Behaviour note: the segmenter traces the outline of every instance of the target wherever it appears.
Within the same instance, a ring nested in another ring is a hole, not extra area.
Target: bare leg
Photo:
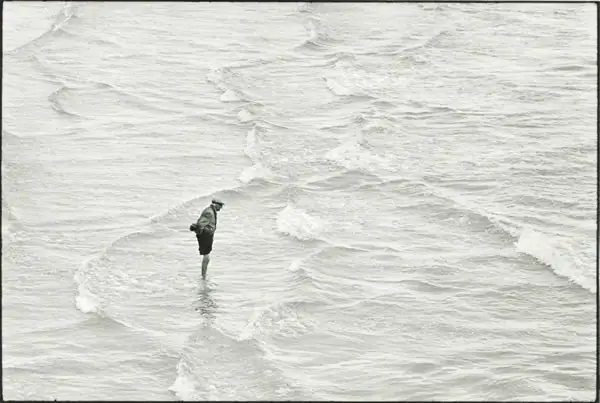
[[[206,275],[208,266],[210,259],[209,255],[204,255],[202,261],[202,278],[205,279],[206,279]]]

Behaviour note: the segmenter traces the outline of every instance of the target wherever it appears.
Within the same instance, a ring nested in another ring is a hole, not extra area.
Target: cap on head
[[[223,201],[217,198],[213,198],[212,201],[213,204],[216,204],[222,206],[224,205]]]

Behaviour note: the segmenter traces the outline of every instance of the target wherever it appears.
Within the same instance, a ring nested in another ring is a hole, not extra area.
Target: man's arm
[[[198,231],[202,231],[206,229],[207,230],[211,232],[214,232],[215,228],[213,223],[214,221],[213,214],[210,208],[206,208],[202,213],[197,222],[197,225]]]

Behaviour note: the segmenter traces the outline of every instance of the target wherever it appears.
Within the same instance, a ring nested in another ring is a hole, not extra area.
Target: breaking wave
[[[590,249],[589,256],[584,256],[585,252],[577,252],[567,240],[555,235],[546,235],[514,220],[506,218],[499,214],[493,213],[474,203],[466,200],[453,192],[427,184],[423,182],[424,189],[428,189],[429,194],[442,198],[453,203],[456,208],[463,212],[471,215],[476,219],[481,220],[509,236],[517,250],[534,258],[551,269],[556,274],[591,292],[596,293],[596,280],[592,275],[588,274],[593,272],[589,266],[595,259],[590,255],[594,254]]]
[[[576,252],[567,239],[562,239],[557,235],[547,235],[531,229],[526,228],[521,233],[518,240],[515,244],[518,251],[529,255],[550,268],[558,275],[565,278],[583,288],[593,293],[597,293],[596,279],[593,275],[594,271],[587,265],[593,263],[595,259],[591,255],[586,259],[582,256],[582,252]],[[589,249],[589,254],[592,255],[593,251]],[[594,245],[589,245],[591,249]]]
[[[288,204],[277,216],[277,230],[281,233],[303,241],[316,240],[323,230],[323,222],[319,219],[310,215],[305,211],[297,207],[292,204]]]
[[[245,154],[254,164],[251,166],[244,169],[241,173],[239,179],[242,183],[247,184],[256,179],[266,179],[264,180],[272,179],[274,176],[273,172],[262,164],[260,160],[260,152],[258,148],[258,141],[257,136],[258,130],[258,126],[254,125],[247,135],[246,142],[246,146],[244,150]]]
[[[365,170],[374,173],[384,171],[388,171],[393,169],[393,165],[391,161],[376,154],[368,150],[365,145],[361,134],[355,138],[345,142],[338,147],[326,153],[324,157],[328,160],[340,165],[349,170]]]

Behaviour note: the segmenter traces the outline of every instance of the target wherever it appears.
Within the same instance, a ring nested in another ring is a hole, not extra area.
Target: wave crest
[[[272,171],[260,163],[256,163],[251,166],[244,169],[240,174],[239,179],[242,183],[247,184],[257,179],[261,179],[266,180],[272,179],[274,175]]]
[[[593,263],[593,258],[586,259],[572,248],[568,241],[564,240],[557,236],[550,236],[534,230],[527,228],[521,232],[518,240],[515,244],[517,250],[534,258],[545,265],[549,267],[558,275],[565,278],[583,288],[593,293],[597,293],[596,284],[596,279],[591,265],[586,265],[585,262]]]
[[[281,301],[262,308],[256,311],[240,336],[240,340],[261,339],[264,335],[294,337],[308,332],[315,327],[315,323],[307,316],[301,315],[302,307],[318,305],[317,301]]]
[[[377,172],[383,170],[388,170],[392,169],[391,161],[372,153],[364,147],[361,137],[344,143],[338,147],[326,153],[324,158],[351,170],[364,170],[372,172]]]
[[[192,207],[202,208],[207,206],[200,205],[201,202],[206,202],[208,198],[212,196],[221,198],[225,200],[229,203],[233,201],[237,200],[243,196],[244,192],[240,187],[233,187],[235,188],[221,189],[216,189],[213,191],[208,191],[199,196],[191,198],[172,207],[165,211],[152,216],[148,219],[151,224],[157,224],[165,220],[179,216],[184,211],[187,217],[187,211]]]
[[[57,112],[78,118],[95,118],[99,115],[110,115],[113,119],[124,118],[129,122],[133,116],[147,119],[150,113],[154,117],[158,114],[168,115],[176,111],[154,105],[152,101],[140,95],[130,93],[111,84],[87,80],[83,81],[73,78],[68,78],[68,83],[64,83],[48,97],[48,101]],[[131,108],[123,107],[127,105]]]
[[[222,102],[229,103],[245,101],[244,97],[242,94],[235,90],[230,89],[226,89],[220,97],[220,101]]]
[[[305,241],[317,239],[323,229],[323,224],[321,220],[311,216],[305,211],[290,204],[289,204],[277,215],[277,229],[280,233],[291,236],[297,239]]]
[[[2,197],[2,221],[1,230],[3,245],[2,244],[3,249],[7,247],[10,243],[14,242],[17,238],[16,232],[21,229],[21,225],[17,216],[9,204],[6,202],[4,197]]]
[[[317,50],[318,51],[326,50],[330,45],[335,44],[341,42],[332,36],[326,33],[324,29],[319,20],[313,17],[310,17],[306,19],[305,27],[308,37],[298,48],[299,49]]]
[[[177,376],[173,384],[169,389],[178,397],[183,400],[287,400],[298,397],[303,392],[291,385],[283,375],[265,356],[258,342],[252,338],[245,340],[237,340],[210,326],[202,325],[190,336],[177,365]],[[230,381],[235,378],[234,384]]]
[[[547,235],[487,210],[479,206],[474,202],[468,201],[451,191],[419,181],[416,185],[429,194],[454,203],[452,208],[472,216],[474,219],[490,225],[498,229],[511,238],[516,240],[514,244],[517,250],[532,257],[551,268],[556,274],[567,279],[592,293],[596,293],[596,279],[593,274],[592,266],[594,259],[592,255],[588,256],[583,246],[576,251],[572,246],[571,242],[558,236]]]
[[[57,33],[63,32],[67,24],[76,17],[76,12],[77,6],[71,2],[64,2],[63,6],[60,10],[54,17],[51,26],[40,35],[6,52],[5,55],[12,55],[18,52],[23,51],[41,44],[48,39]]]
[[[326,78],[328,77],[324,78],[326,84],[330,91],[336,95],[341,96],[349,96],[353,94],[353,90],[349,88],[349,84],[345,82],[346,86],[342,85],[338,80],[331,78]]]
[[[273,172],[268,168],[263,165],[260,161],[260,152],[258,146],[258,140],[257,135],[259,130],[259,126],[255,124],[248,133],[246,139],[246,146],[244,150],[245,155],[254,163],[253,165],[244,169],[241,173],[239,179],[242,183],[247,184],[256,179],[261,179],[268,180],[273,178],[274,176]]]

